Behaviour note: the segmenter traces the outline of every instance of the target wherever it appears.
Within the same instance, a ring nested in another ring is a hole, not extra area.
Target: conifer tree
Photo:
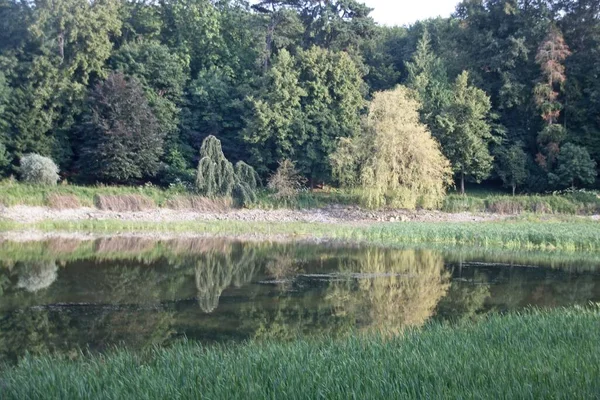
[[[495,139],[491,132],[491,127],[488,121],[488,117],[491,106],[489,97],[482,90],[470,85],[468,81],[469,75],[465,70],[456,80],[452,92],[452,97],[449,104],[437,119],[440,129],[439,137],[442,147],[442,151],[452,164],[452,168],[460,181],[460,188],[461,194],[465,194],[465,178],[469,177],[479,182],[488,176],[492,168],[493,158],[489,150],[489,146]]]

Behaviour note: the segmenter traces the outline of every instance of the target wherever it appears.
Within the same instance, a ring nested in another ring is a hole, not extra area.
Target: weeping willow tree
[[[390,206],[408,208],[422,207],[433,208],[439,205],[443,199],[447,187],[452,184],[452,172],[449,162],[441,152],[439,143],[432,137],[426,126],[419,122],[419,112],[420,105],[411,91],[402,85],[393,90],[376,93],[370,105],[362,132],[357,137],[340,139],[338,150],[330,157],[334,174],[343,186],[361,188],[363,204],[368,207]]]
[[[374,248],[364,252],[344,267],[352,279],[333,281],[326,300],[333,307],[333,315],[339,318],[349,318],[357,322],[361,330],[390,335],[397,334],[407,327],[421,326],[433,315],[439,302],[446,294],[450,285],[450,273],[445,269],[442,255],[436,252],[421,250],[389,250]]]
[[[237,287],[239,287],[249,282],[254,275],[256,264],[256,258],[254,250],[245,247],[241,245],[229,244],[226,249],[218,249],[210,250],[198,257],[195,269],[195,280],[198,293],[198,302],[201,309],[206,313],[210,313],[217,308],[220,296],[225,289],[233,284]]]
[[[245,206],[256,201],[256,191],[260,183],[260,178],[254,169],[247,164],[241,161],[234,166],[225,156],[222,150],[221,142],[214,136],[210,135],[203,141],[200,152],[200,160],[198,166],[196,178],[196,188],[201,195],[211,198],[232,196],[239,206]]]

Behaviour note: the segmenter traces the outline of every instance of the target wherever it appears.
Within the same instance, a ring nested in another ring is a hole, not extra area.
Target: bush
[[[273,196],[277,199],[291,200],[296,197],[298,193],[303,186],[306,180],[299,173],[296,169],[293,161],[287,159],[280,162],[277,170],[269,179],[268,184],[268,188],[274,191]]]
[[[43,185],[56,185],[59,179],[59,174],[58,176],[59,169],[52,159],[35,154],[27,154],[21,158],[21,166],[20,171],[22,180],[27,183]]]

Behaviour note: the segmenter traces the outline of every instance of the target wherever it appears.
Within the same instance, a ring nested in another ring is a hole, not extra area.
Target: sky
[[[460,0],[363,0],[361,1],[374,10],[370,15],[379,23],[385,25],[409,25],[419,20],[440,16],[447,17],[454,11],[456,6]]]

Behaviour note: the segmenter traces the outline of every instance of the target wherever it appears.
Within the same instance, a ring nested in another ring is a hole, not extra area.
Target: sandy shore
[[[32,223],[44,221],[120,220],[129,221],[168,222],[197,221],[232,221],[255,222],[295,222],[318,223],[351,223],[398,222],[412,221],[421,222],[478,222],[502,220],[511,216],[486,213],[446,213],[438,211],[416,210],[387,210],[379,211],[365,210],[357,207],[335,206],[317,209],[301,210],[280,209],[276,210],[244,209],[234,209],[223,212],[208,212],[189,210],[177,210],[162,208],[136,212],[124,212],[104,211],[93,208],[85,208],[58,210],[46,207],[14,206],[0,209],[0,218],[10,221],[22,223]]]

